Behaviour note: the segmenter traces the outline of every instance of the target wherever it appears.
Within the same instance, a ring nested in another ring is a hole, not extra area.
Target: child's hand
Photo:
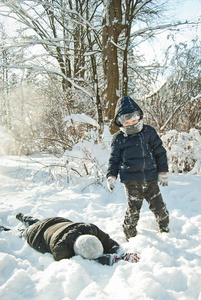
[[[116,178],[112,176],[110,176],[109,178],[108,176],[107,182],[107,186],[110,192],[112,193],[114,189],[116,180]]]
[[[168,186],[168,174],[164,172],[165,173],[159,173],[158,178],[159,184],[163,186]]]

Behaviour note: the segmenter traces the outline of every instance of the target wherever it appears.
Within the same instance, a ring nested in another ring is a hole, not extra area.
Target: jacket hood
[[[126,114],[135,113],[133,112],[139,111],[140,113],[140,119],[144,118],[143,117],[143,112],[136,102],[130,97],[128,96],[127,96],[120,98],[117,102],[117,103],[115,111],[114,122],[117,126],[121,127],[122,125],[119,120],[119,116]]]

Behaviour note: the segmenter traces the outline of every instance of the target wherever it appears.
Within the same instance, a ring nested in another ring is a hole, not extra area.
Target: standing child
[[[124,185],[128,204],[123,226],[123,230],[127,240],[132,237],[136,236],[137,232],[136,228],[139,218],[144,197],[149,205],[150,210],[154,213],[158,224],[159,232],[169,232],[168,223],[169,225],[169,215],[159,189],[158,182],[163,186],[168,186],[168,178],[167,174],[168,170],[166,151],[162,145],[161,140],[153,127],[143,124],[143,113],[140,108],[130,97],[126,96],[118,100],[115,112],[114,123],[121,128],[114,136],[111,147],[111,155],[109,161],[109,165],[107,173],[107,182],[108,188],[112,193],[118,173],[120,176],[120,180]]]

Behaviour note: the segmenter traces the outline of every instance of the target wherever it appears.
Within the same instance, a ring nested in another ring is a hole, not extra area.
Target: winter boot
[[[131,225],[128,226],[128,225],[123,224],[123,231],[125,235],[127,241],[129,241],[129,238],[135,237],[137,235],[137,231],[135,226]]]
[[[29,226],[39,221],[39,219],[34,219],[33,217],[24,215],[25,214],[19,213],[16,215],[16,219],[17,219],[23,223],[27,226]]]
[[[16,219],[22,222],[23,222],[23,220],[24,214],[23,214],[19,212],[19,213],[16,214]]]
[[[167,227],[162,227],[160,228],[159,226],[159,232],[162,233],[164,232],[167,233],[169,232],[169,228]]]
[[[10,231],[12,229],[6,228],[4,226],[0,226],[0,232],[5,231]]]

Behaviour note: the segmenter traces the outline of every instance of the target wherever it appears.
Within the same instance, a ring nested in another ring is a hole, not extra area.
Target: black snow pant
[[[127,240],[131,237],[136,236],[137,232],[136,228],[140,216],[140,212],[142,205],[144,197],[149,205],[150,210],[155,214],[156,220],[158,224],[159,230],[168,226],[169,222],[169,213],[163,200],[158,184],[158,182],[154,180],[155,181],[149,181],[145,183],[138,182],[132,181],[127,181],[123,183],[125,188],[127,199],[127,208],[124,219],[123,230]]]
[[[19,219],[20,221],[28,227],[34,224],[40,220],[30,216],[27,216],[22,214],[20,218]]]
[[[22,237],[26,239],[30,230],[31,230],[32,226],[33,225],[39,221],[41,220],[34,218],[30,216],[28,216],[24,215],[20,213],[16,215],[16,218],[28,227],[28,228],[24,230],[25,229],[22,229],[20,230],[21,234]]]
[[[28,234],[30,229],[31,229],[31,226],[39,221],[39,219],[34,218],[30,216],[26,216],[21,213],[18,213],[15,217],[29,228],[23,229],[19,229],[20,235],[22,237],[26,238]],[[12,229],[8,228],[4,227],[5,226],[0,226],[0,232],[3,231],[9,231]]]

